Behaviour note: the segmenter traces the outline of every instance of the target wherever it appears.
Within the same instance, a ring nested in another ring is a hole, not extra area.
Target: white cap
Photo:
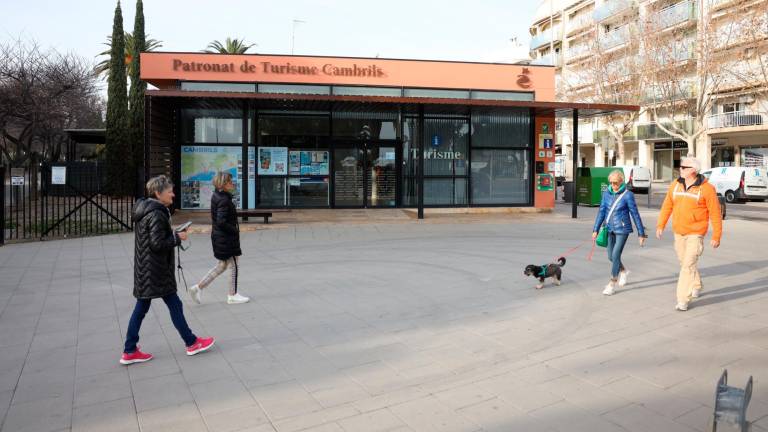
[[[693,168],[696,173],[700,172],[701,168],[701,164],[698,160],[698,159],[690,155],[687,156],[682,158],[680,162],[680,166],[688,166]]]

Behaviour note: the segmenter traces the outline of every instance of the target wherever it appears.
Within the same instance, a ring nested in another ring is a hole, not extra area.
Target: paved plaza
[[[631,282],[611,298],[600,294],[607,280],[608,264],[602,248],[587,262],[587,244],[568,256],[563,286],[534,290],[534,280],[521,275],[525,264],[544,264],[590,237],[594,209],[579,208],[581,218],[570,220],[570,207],[562,206],[553,214],[440,215],[421,221],[408,217],[380,218],[369,223],[294,223],[252,224],[242,238],[241,290],[252,303],[226,306],[226,275],[204,292],[202,305],[193,304],[180,287],[188,321],[198,336],[216,336],[216,346],[208,352],[189,358],[162,302],[156,300],[142,327],[141,348],[156,355],[154,361],[127,367],[117,364],[134,299],[132,295],[132,234],[11,245],[0,248],[0,419],[2,432],[95,431],[249,431],[253,432],[482,431],[708,431],[716,382],[725,367],[732,385],[743,386],[752,374],[756,383],[748,414],[755,431],[768,431],[768,260],[762,251],[768,236],[764,222],[730,218],[724,222],[723,246],[714,251],[707,245],[700,267],[706,290],[687,313],[674,311],[677,268],[669,227],[661,241],[651,238],[644,249],[633,238],[624,254]],[[198,280],[214,263],[207,233],[192,235],[192,248],[182,255],[188,282]],[[652,234],[657,210],[640,208]]]

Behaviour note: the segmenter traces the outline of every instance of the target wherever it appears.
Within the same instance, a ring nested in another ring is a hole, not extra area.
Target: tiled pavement
[[[0,415],[1,431],[282,431],[708,431],[715,383],[725,366],[732,384],[743,385],[750,374],[755,376],[755,390],[748,414],[755,431],[768,430],[768,278],[763,248],[768,230],[757,222],[729,220],[721,249],[706,249],[702,262],[706,292],[686,314],[673,311],[676,264],[669,235],[641,249],[632,241],[624,257],[631,272],[629,285],[612,298],[600,295],[608,266],[602,250],[588,263],[586,245],[568,257],[563,286],[538,290],[521,273],[525,264],[545,262],[589,237],[591,210],[579,209],[588,217],[573,222],[564,208],[552,215],[504,215],[419,222],[407,217],[393,222],[279,224],[243,234],[241,290],[254,299],[250,304],[226,306],[224,276],[205,292],[202,305],[194,305],[183,295],[189,324],[196,333],[218,338],[214,350],[188,358],[163,304],[156,301],[142,328],[142,347],[156,356],[152,362],[126,367],[117,363],[132,305],[132,238],[131,234],[6,246],[0,249]],[[199,233],[183,257],[189,281],[199,278],[213,263],[207,236]],[[646,211],[646,224],[656,219]]]

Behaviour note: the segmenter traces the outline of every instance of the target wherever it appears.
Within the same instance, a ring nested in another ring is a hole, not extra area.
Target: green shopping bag
[[[603,224],[600,229],[596,238],[595,243],[597,246],[602,247],[607,247],[608,235],[607,228],[605,224]]]

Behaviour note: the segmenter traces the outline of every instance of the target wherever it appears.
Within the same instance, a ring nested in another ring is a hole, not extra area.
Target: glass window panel
[[[256,92],[256,84],[246,83],[226,83],[204,82],[181,82],[181,90],[190,91],[200,91],[223,92]]]
[[[530,155],[527,150],[473,150],[471,166],[472,204],[524,204],[529,201],[530,185],[530,168],[529,161]]]
[[[242,143],[242,123],[243,111],[238,109],[181,109],[181,140],[185,143]]]
[[[402,88],[370,87],[344,86],[334,86],[332,89],[334,95],[358,95],[377,96],[398,97],[402,96]]]
[[[467,90],[454,90],[432,89],[407,88],[403,90],[403,96],[408,97],[440,98],[469,99],[471,93]]]
[[[397,113],[393,112],[333,112],[333,131],[334,137],[342,137],[359,139],[378,140],[393,140],[397,138],[397,131],[395,127],[397,117]]]
[[[285,207],[287,204],[286,177],[274,177],[260,176],[258,180],[258,207],[264,208]]]
[[[267,136],[328,136],[329,132],[329,120],[327,116],[259,116],[259,133],[260,137]]]
[[[289,205],[292,207],[325,207],[329,206],[329,199],[328,176],[324,177],[292,177],[288,179],[289,191]]]
[[[466,161],[469,125],[466,119],[434,119],[426,118],[424,122],[424,171],[426,176],[451,175],[467,175]],[[419,155],[417,150],[414,154]]]
[[[531,116],[529,110],[525,109],[516,109],[503,111],[473,114],[472,119],[472,148],[487,147],[498,147],[502,148],[525,147],[531,147]]]
[[[451,178],[447,179],[424,179],[424,199],[425,205],[466,205],[467,201],[466,188],[467,184],[465,178]]]
[[[273,84],[258,84],[258,91],[261,93],[269,93],[292,94],[310,94],[331,95],[330,86],[308,85]]]
[[[509,92],[487,91],[476,91],[472,90],[471,99],[486,100],[500,100],[523,101],[534,101],[534,93],[530,92]]]

